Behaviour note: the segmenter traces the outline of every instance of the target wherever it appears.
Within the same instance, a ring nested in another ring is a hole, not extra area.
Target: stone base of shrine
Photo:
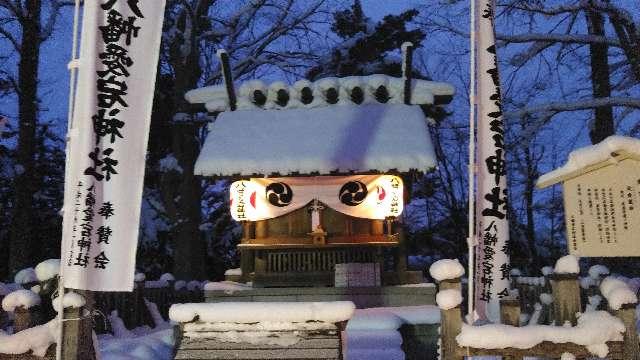
[[[243,290],[232,291],[228,290],[211,290],[205,291],[205,302],[288,302],[353,301],[357,308],[390,307],[425,305],[435,305],[436,286],[430,283],[401,286],[361,287],[342,288],[338,287],[293,287],[271,288],[250,288]]]

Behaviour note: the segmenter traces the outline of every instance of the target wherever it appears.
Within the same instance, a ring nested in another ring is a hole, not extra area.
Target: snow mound
[[[224,274],[226,276],[238,276],[242,275],[242,271],[241,268],[235,268],[231,269],[227,269]]]
[[[170,273],[165,273],[161,275],[159,279],[161,281],[167,281],[165,282],[175,281],[175,277]]]
[[[244,302],[222,303],[200,303],[178,304],[172,305],[169,311],[169,319],[178,322],[190,322],[196,319],[205,322],[251,323],[267,321],[292,322],[298,322],[317,321],[334,323],[350,319],[355,309],[355,305],[349,301],[337,301],[333,302],[278,302],[266,303]]]
[[[175,342],[172,328],[168,329],[164,328],[160,330],[155,329],[153,330],[140,331],[140,334],[131,334],[131,336],[124,338],[120,338],[102,334],[99,338],[99,344],[100,358],[103,360],[146,360],[150,359],[157,360],[168,360],[173,359],[173,349]]]
[[[530,348],[545,341],[556,343],[565,343],[570,342],[584,346],[593,354],[599,357],[606,357],[608,352],[607,341],[622,341],[625,327],[621,320],[604,311],[594,311],[581,314],[575,327],[570,327],[543,325],[534,325],[523,327],[516,327],[500,324],[494,324],[478,326],[471,326],[463,323],[461,333],[455,338],[460,346],[487,349],[500,349],[510,347],[521,349]]]
[[[631,289],[624,281],[611,277],[607,277],[602,282],[600,287],[602,295],[606,298],[610,308],[613,310],[619,310],[623,305],[630,304],[636,304],[638,301],[636,294]]]
[[[610,136],[599,143],[595,145],[585,147],[572,151],[569,156],[567,163],[561,167],[555,170],[543,175],[538,179],[537,183],[542,184],[552,182],[557,178],[565,176],[573,172],[608,160],[612,157],[612,153],[616,153],[621,151],[625,151],[632,154],[640,155],[640,139],[630,137],[618,136]]]
[[[30,290],[26,290],[17,290],[10,293],[2,299],[2,307],[4,311],[9,312],[14,312],[16,307],[23,307],[24,309],[28,309],[40,305],[41,301],[40,297],[37,294]]]
[[[135,273],[134,280],[136,282],[141,282],[146,280],[146,275],[143,273]]]
[[[245,284],[235,282],[227,281],[220,282],[209,282],[204,285],[204,291],[223,291],[230,294],[236,291],[250,290],[254,289],[250,286]]]
[[[187,284],[186,281],[182,280],[179,280],[174,283],[174,290],[179,291],[186,288]]]
[[[21,270],[17,273],[16,274],[14,278],[14,282],[18,284],[23,284],[35,282],[38,282],[38,278],[34,269],[30,267]]]
[[[446,290],[439,291],[436,295],[436,302],[439,308],[443,310],[447,310],[452,309],[461,304],[463,299],[460,291],[455,289],[450,289]]]
[[[66,310],[66,308],[79,308],[83,307],[86,303],[85,298],[81,295],[75,292],[69,292],[64,295],[63,301],[63,306]],[[52,305],[56,312],[60,312],[60,300],[58,296],[52,300]]]
[[[553,267],[549,266],[544,266],[543,268],[542,266],[541,273],[544,275],[542,276],[547,276],[553,274],[554,270]]]
[[[8,294],[12,291],[8,286],[3,283],[0,282],[0,296],[5,296]]]
[[[0,334],[0,354],[23,354],[31,351],[35,356],[44,357],[48,348],[55,342],[57,331],[57,320],[55,319],[48,323],[41,325],[29,328],[12,335],[4,335]]]
[[[591,278],[596,280],[600,278],[605,275],[609,275],[610,273],[609,269],[606,266],[602,265],[594,265],[589,268],[588,273]]]
[[[201,282],[196,280],[192,280],[187,283],[187,290],[191,291],[202,290],[202,284]]]
[[[53,278],[58,275],[60,267],[60,259],[48,259],[38,264],[35,268],[35,273],[38,281],[43,282]]]
[[[445,280],[454,279],[462,277],[465,273],[464,269],[460,263],[457,259],[445,259],[437,261],[430,266],[429,273],[435,280],[439,282]]]
[[[580,271],[578,259],[575,255],[566,255],[557,260],[554,269],[554,273],[559,274],[578,274]]]

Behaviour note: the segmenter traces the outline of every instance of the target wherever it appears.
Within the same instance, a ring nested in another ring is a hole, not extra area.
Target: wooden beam
[[[229,103],[229,107],[231,111],[235,111],[237,107],[237,98],[235,92],[231,70],[230,64],[229,57],[227,53],[224,49],[217,50],[217,54],[221,62],[222,72],[225,83]]]
[[[414,46],[411,42],[406,42],[402,44],[403,62],[402,68],[404,83],[404,102],[407,106],[411,104],[411,95],[412,73],[412,61]]]

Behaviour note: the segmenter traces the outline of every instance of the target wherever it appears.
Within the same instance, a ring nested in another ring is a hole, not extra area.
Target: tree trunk
[[[179,279],[205,279],[205,263],[207,248],[205,240],[200,231],[202,186],[199,178],[193,174],[194,166],[200,151],[200,145],[198,139],[199,124],[195,122],[182,122],[173,126],[172,150],[179,164],[183,171],[176,189],[178,197],[175,201],[176,218],[173,237],[174,243],[174,275]],[[174,19],[180,24],[186,24],[191,23],[192,30],[186,34],[191,37],[186,39],[178,37],[174,38],[169,48],[169,61],[174,71],[174,95],[175,113],[182,112],[189,112],[189,105],[184,99],[184,95],[187,91],[197,87],[201,72],[199,61],[200,55],[196,37],[199,33],[195,19],[205,16],[210,5],[210,1],[201,1],[192,15],[185,10]],[[185,43],[189,43],[187,52],[184,51]]]
[[[593,94],[594,98],[605,98],[611,96],[610,76],[608,58],[608,46],[603,43],[593,44],[590,44],[590,51],[592,82]],[[595,120],[590,133],[590,137],[593,144],[598,143],[607,137],[614,134],[613,110],[611,106],[603,106],[595,109]],[[588,9],[586,14],[588,29],[590,35],[605,36],[604,23],[604,18],[598,10],[592,9]]]
[[[20,59],[18,66],[18,88],[19,134],[17,149],[17,174],[15,178],[15,200],[13,208],[13,217],[10,232],[10,243],[9,270],[12,274],[25,267],[32,265],[32,253],[37,247],[32,244],[33,240],[32,228],[34,220],[33,207],[33,198],[35,178],[37,175],[34,171],[35,163],[36,131],[38,107],[37,92],[40,37],[40,22],[41,0],[29,0],[25,2],[24,17],[19,19],[22,32]]]

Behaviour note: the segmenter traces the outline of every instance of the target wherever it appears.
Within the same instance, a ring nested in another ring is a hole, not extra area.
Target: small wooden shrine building
[[[436,160],[429,133],[427,113],[451,101],[455,89],[449,84],[420,80],[409,81],[382,75],[358,77],[326,78],[313,82],[299,81],[290,86],[278,81],[268,85],[260,81],[250,81],[240,84],[237,93],[228,91],[230,84],[196,89],[186,93],[186,99],[193,104],[203,104],[209,112],[219,113],[209,128],[209,132],[195,167],[196,175],[236,179],[230,186],[230,208],[233,218],[242,223],[243,235],[240,243],[242,280],[253,281],[254,287],[287,286],[333,286],[336,281],[336,263],[370,263],[377,273],[371,280],[378,285],[386,285],[422,282],[422,272],[407,272],[400,218],[413,175],[435,168]]]

